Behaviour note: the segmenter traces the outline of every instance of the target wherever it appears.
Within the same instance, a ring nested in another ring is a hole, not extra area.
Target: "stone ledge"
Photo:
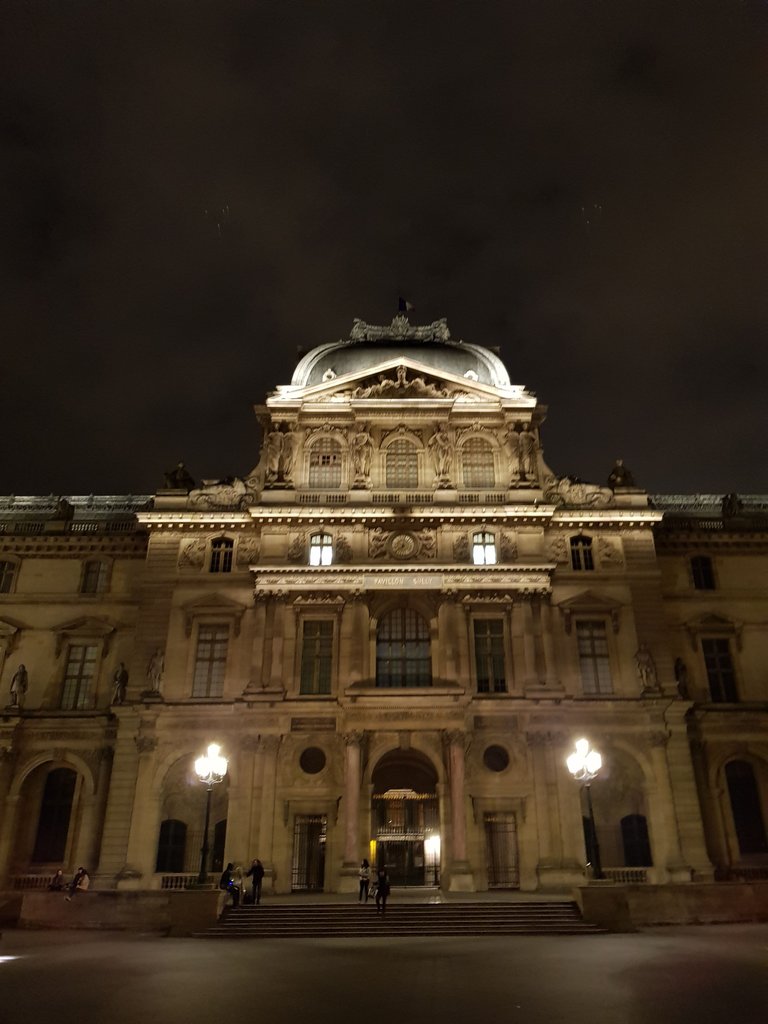
[[[745,883],[723,882],[676,884],[662,886],[638,885],[580,886],[573,892],[585,920],[616,932],[629,932],[648,926],[672,924],[705,924],[768,921],[768,882]]]

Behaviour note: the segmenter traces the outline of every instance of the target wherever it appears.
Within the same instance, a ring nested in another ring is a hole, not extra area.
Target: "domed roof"
[[[306,354],[297,365],[291,383],[291,387],[309,387],[346,374],[363,372],[382,363],[406,356],[439,372],[443,371],[496,387],[508,389],[510,384],[508,373],[500,358],[482,346],[451,340],[445,318],[425,326],[411,326],[406,316],[396,316],[389,326],[370,325],[358,319],[355,320],[348,340],[322,345]]]

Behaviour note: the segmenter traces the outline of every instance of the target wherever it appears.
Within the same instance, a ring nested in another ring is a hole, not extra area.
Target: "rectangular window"
[[[386,487],[409,488],[418,486],[418,454],[413,444],[406,439],[397,439],[388,446],[386,453]]]
[[[504,631],[502,619],[474,620],[475,657],[477,676],[477,688],[479,693],[506,693],[506,683],[504,645]]]
[[[93,694],[98,652],[98,646],[82,644],[69,646],[61,704],[61,708],[66,710],[85,709],[93,706]]]
[[[107,567],[105,563],[94,560],[85,563],[81,584],[81,593],[86,594],[93,594],[102,592],[106,589],[107,571]]]
[[[333,622],[329,620],[304,620],[303,627],[300,691],[303,694],[329,694],[331,690],[331,681],[333,650]]]
[[[580,671],[583,693],[596,695],[609,694],[613,692],[606,627],[602,621],[581,621],[576,624]]]
[[[710,558],[706,556],[696,556],[691,559],[691,571],[694,587],[696,590],[711,590],[715,589],[715,583],[712,562]]]
[[[214,626],[200,626],[198,633],[192,692],[192,697],[222,697],[228,649],[229,630],[227,626],[216,625]]]
[[[702,647],[711,698],[712,702],[737,702],[738,698],[736,687],[734,668],[730,648],[730,641],[726,638],[702,638]]]

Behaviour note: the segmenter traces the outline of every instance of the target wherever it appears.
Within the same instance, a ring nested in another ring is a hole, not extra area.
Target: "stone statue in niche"
[[[339,535],[336,540],[335,551],[336,561],[340,563],[348,563],[352,561],[352,549],[348,539],[344,535]]]
[[[113,684],[112,705],[121,705],[125,702],[129,677],[124,662],[120,662],[112,677]]]
[[[453,547],[453,557],[456,562],[469,562],[470,552],[469,541],[466,535],[461,535],[454,540]]]
[[[281,461],[281,467],[282,477],[285,483],[292,483],[293,479],[293,472],[299,440],[296,428],[293,426],[289,431],[283,434]]]
[[[22,711],[28,687],[28,673],[24,664],[20,664],[12,678],[10,685],[10,700],[9,707],[16,707]]]
[[[645,643],[641,643],[635,654],[635,660],[638,676],[640,680],[643,692],[650,691],[658,691],[658,684],[657,673],[655,663],[651,653],[648,647]]]
[[[169,489],[176,489],[185,490],[188,494],[195,486],[195,481],[189,473],[183,461],[180,461],[174,469],[165,472],[165,486]]]
[[[521,474],[528,480],[532,481],[536,480],[538,476],[537,465],[538,442],[535,434],[531,428],[530,424],[524,424],[522,430],[519,435],[519,462]]]
[[[164,672],[164,653],[162,648],[158,647],[154,652],[151,657],[148,664],[146,673],[149,689],[153,693],[161,694],[162,680]]]
[[[681,657],[677,657],[674,663],[674,672],[679,696],[684,700],[689,700],[690,696],[688,672],[687,666],[685,662]]]
[[[280,459],[283,448],[283,434],[277,429],[273,429],[267,433],[265,440],[265,461],[266,469],[265,482],[268,484],[274,484],[278,479],[280,464]]]
[[[443,425],[439,425],[431,437],[427,446],[433,460],[437,485],[443,487],[450,486],[450,472],[453,453],[453,445],[447,431]]]
[[[635,483],[633,475],[629,469],[624,464],[622,458],[617,458],[613,468],[609,474],[607,482],[609,487],[615,490],[618,487],[634,487]]]
[[[507,446],[509,455],[510,477],[510,483],[513,485],[519,481],[520,475],[520,450],[519,435],[515,429],[512,427],[504,433],[504,440]]]
[[[364,485],[369,484],[373,446],[370,433],[365,428],[361,429],[354,433],[351,439],[351,454],[355,477],[354,481],[355,485]]]

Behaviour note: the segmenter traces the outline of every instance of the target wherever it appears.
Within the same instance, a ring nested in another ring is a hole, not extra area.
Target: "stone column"
[[[514,689],[519,692],[523,690],[525,683],[526,668],[524,656],[523,627],[523,611],[521,601],[515,600],[510,611],[510,631],[512,649]]]
[[[274,597],[275,607],[271,648],[272,655],[270,673],[270,687],[280,689],[283,685],[283,653],[285,633],[286,605],[285,597]]]
[[[97,765],[95,785],[95,791],[91,803],[89,820],[83,819],[83,830],[86,841],[83,864],[94,866],[98,864],[106,806],[108,796],[113,754],[111,747],[105,747],[94,752],[94,761]]]
[[[358,866],[360,858],[359,841],[359,807],[361,787],[361,747],[364,736],[363,732],[351,732],[345,734],[344,796],[343,800],[344,816],[344,853],[339,885],[340,891],[353,892],[357,890],[358,878]]]
[[[138,734],[134,740],[139,757],[132,814],[130,820],[130,832],[127,845],[126,864],[118,883],[119,889],[150,889],[154,874],[159,818],[159,794],[153,791],[153,781],[156,764],[155,752],[159,741],[153,736]]]
[[[260,853],[255,855],[261,859],[265,869],[263,884],[263,892],[268,893],[274,892],[275,862],[274,833],[276,802],[277,761],[281,738],[278,734],[261,737],[259,751],[262,762],[262,788],[259,839]]]
[[[578,786],[569,787],[565,761],[565,749],[562,735],[545,732],[531,732],[526,737],[531,752],[539,843],[539,858],[537,868],[540,887],[558,890],[583,883],[583,853],[572,851],[574,807],[579,810],[580,791]]]
[[[538,681],[536,664],[534,628],[531,598],[526,598],[523,603],[523,645],[525,669],[524,684],[526,688],[538,688]]]
[[[545,663],[545,681],[547,688],[562,689],[558,678],[555,649],[553,634],[552,612],[549,595],[542,598],[540,607],[541,617],[542,640]]]
[[[130,877],[135,871],[135,866],[128,864],[128,846],[133,805],[136,797],[139,756],[134,739],[139,727],[139,712],[135,706],[123,705],[112,709],[118,719],[118,732],[116,740],[101,842],[100,859],[94,882],[99,888],[110,888],[115,886],[119,880]]]
[[[467,857],[466,818],[465,809],[465,752],[466,734],[460,731],[447,732],[451,803],[451,825],[452,831],[450,875],[449,890],[455,891],[471,892],[475,890],[475,884]]]
[[[15,836],[16,813],[20,797],[11,797],[9,793],[13,776],[15,758],[11,747],[1,746],[0,751],[0,889],[6,888],[10,871],[10,859],[12,855],[12,841]]]

